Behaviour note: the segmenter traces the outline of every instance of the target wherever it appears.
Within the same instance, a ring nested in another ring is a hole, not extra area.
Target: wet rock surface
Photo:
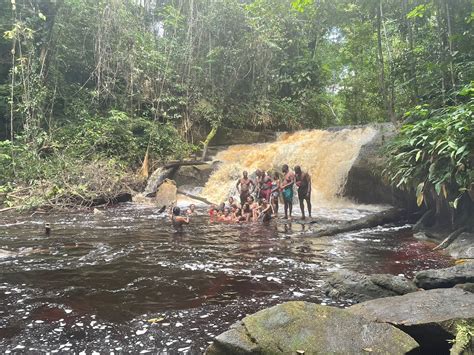
[[[470,233],[464,232],[457,237],[446,249],[453,258],[458,259],[474,259],[474,233]]]
[[[373,139],[368,143],[361,147],[359,154],[348,173],[347,179],[344,188],[344,195],[360,203],[384,203],[404,207],[409,205],[410,196],[406,193],[398,189],[392,187],[382,179],[381,174],[385,163],[383,156],[380,152],[388,141],[396,134],[396,130],[391,123],[372,125],[377,132]]]
[[[178,171],[175,173],[173,178],[178,186],[188,185],[195,186],[204,186],[207,181],[212,173],[215,169],[218,164],[203,164],[205,165],[200,165],[184,166],[180,167]]]
[[[400,296],[372,300],[349,307],[348,311],[375,321],[393,324],[414,338],[420,345],[424,353],[448,353],[451,345],[448,341],[455,337],[457,323],[465,321],[470,322],[474,321],[474,299],[473,294],[457,288],[450,289],[437,289],[426,291],[421,291]]]
[[[176,203],[177,199],[177,188],[176,184],[173,180],[165,179],[163,183],[159,187],[156,193],[155,202],[158,207],[164,206],[168,206]]]
[[[382,274],[366,275],[351,271],[346,270],[342,270],[332,274],[323,286],[325,292],[329,297],[339,299],[351,299],[357,302],[361,302],[378,298],[401,295],[417,291],[417,287],[409,280],[402,276],[395,276],[387,274]]]
[[[258,312],[244,318],[241,322],[237,323],[228,331],[218,336],[205,353],[209,355],[224,354],[294,354],[299,350],[307,354],[326,354],[330,353],[351,354],[357,354],[368,352],[375,354],[390,353],[405,354],[415,349],[419,346],[410,336],[390,325],[370,321],[341,309],[299,301],[294,301],[281,304]]]
[[[451,267],[442,269],[421,271],[416,274],[414,281],[417,286],[424,289],[447,288],[452,287],[458,284],[470,283],[474,283],[474,262],[467,262]]]

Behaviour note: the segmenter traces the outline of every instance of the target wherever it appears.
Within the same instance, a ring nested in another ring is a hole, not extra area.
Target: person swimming
[[[184,224],[189,224],[189,217],[184,217],[180,215],[181,211],[179,207],[176,206],[171,209],[170,207],[170,217],[169,215],[172,224],[175,229],[179,231],[182,230]]]

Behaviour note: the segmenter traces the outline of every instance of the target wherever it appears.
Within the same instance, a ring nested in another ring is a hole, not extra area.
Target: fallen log
[[[442,248],[444,248],[443,249],[447,247],[462,233],[467,230],[469,229],[467,228],[469,227],[465,226],[457,229],[448,235],[448,237],[443,240],[443,241],[431,250],[435,251]]]
[[[310,234],[305,234],[305,236],[314,237],[318,237],[331,236],[342,233],[374,227],[382,225],[399,221],[405,216],[405,210],[397,208],[393,208],[371,215],[362,218],[354,221],[350,221],[341,225],[334,226],[323,229]]]
[[[0,213],[5,212],[16,208],[14,207],[8,207],[6,208],[0,209]]]
[[[213,204],[212,203],[206,199],[202,197],[198,196],[182,191],[178,189],[177,193],[191,198],[196,200],[200,201],[209,205]]]
[[[162,166],[162,167],[167,169],[170,168],[178,167],[183,166],[200,165],[204,165],[209,163],[202,160],[190,160],[188,161],[173,161],[169,162]]]
[[[434,212],[432,209],[428,209],[421,217],[416,223],[413,227],[413,231],[415,232],[419,232],[420,231],[424,228],[428,221],[432,219],[434,216]]]
[[[179,168],[178,166],[168,167],[170,168],[162,167],[155,170],[148,180],[147,185],[143,193],[144,197],[155,197],[158,189],[166,179],[172,176]]]

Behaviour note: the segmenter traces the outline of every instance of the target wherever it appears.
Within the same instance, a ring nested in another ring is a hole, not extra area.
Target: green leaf
[[[416,155],[415,161],[418,161],[420,158],[422,153],[421,149]]]

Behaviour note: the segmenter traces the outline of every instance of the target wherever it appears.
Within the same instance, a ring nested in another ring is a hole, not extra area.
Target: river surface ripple
[[[318,215],[320,222],[313,225],[289,224],[273,221],[268,225],[255,224],[241,225],[210,223],[206,216],[196,216],[182,234],[175,232],[164,217],[152,208],[129,204],[106,210],[104,215],[82,212],[26,216],[0,215],[0,350],[4,353],[92,353],[97,352],[132,353],[201,354],[215,336],[246,315],[286,300],[303,300],[342,307],[352,304],[352,300],[334,301],[322,294],[321,286],[329,272],[343,268],[366,273],[382,273],[403,274],[409,277],[416,271],[433,267],[448,267],[452,262],[447,256],[431,251],[431,244],[414,239],[409,225],[381,227],[325,238],[312,238],[306,235],[321,224],[361,217],[371,211],[360,209],[320,210]],[[52,224],[52,233],[46,237],[43,226],[46,221]]]

